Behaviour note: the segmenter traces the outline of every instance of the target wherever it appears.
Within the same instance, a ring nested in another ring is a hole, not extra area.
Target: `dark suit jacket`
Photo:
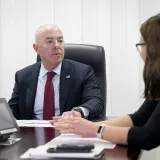
[[[88,108],[90,110],[89,119],[99,118],[98,117],[103,114],[103,104],[101,95],[100,90],[96,82],[96,79],[94,75],[93,70],[90,66],[70,60],[69,60],[64,59],[62,63],[61,73],[60,78],[60,99],[59,97],[60,103],[60,112],[61,114],[66,111],[70,111],[73,107],[80,106]],[[38,79],[41,63],[42,62],[38,62],[25,68],[21,70],[16,72],[15,79],[15,85],[13,91],[12,96],[8,103],[16,119],[33,119],[34,117],[34,109],[35,97],[37,86]],[[71,78],[66,78],[69,74]]]

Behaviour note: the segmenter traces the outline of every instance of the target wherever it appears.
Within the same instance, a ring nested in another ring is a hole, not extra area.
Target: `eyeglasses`
[[[138,43],[137,42],[136,47],[139,53],[140,51],[141,53],[142,47],[143,46],[147,44],[145,43]]]

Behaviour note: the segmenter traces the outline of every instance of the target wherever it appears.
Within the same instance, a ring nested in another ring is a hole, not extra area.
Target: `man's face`
[[[52,26],[47,26],[39,33],[37,41],[37,44],[33,44],[35,45],[34,48],[37,53],[38,54],[39,54],[43,63],[47,70],[52,69],[53,69],[57,67],[62,61],[64,58],[64,44],[62,32],[57,28]]]

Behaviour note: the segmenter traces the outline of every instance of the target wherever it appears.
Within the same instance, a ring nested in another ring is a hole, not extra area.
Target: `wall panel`
[[[1,96],[8,98],[10,97],[11,91],[13,87],[14,81],[14,75],[16,71],[17,70],[27,65],[26,61],[27,53],[26,42],[27,44],[26,35],[26,1],[24,0],[23,2],[20,0],[1,0],[1,8],[0,12],[1,18],[1,70],[2,68],[1,77],[1,89],[2,91]]]
[[[82,0],[55,0],[55,23],[60,26],[60,27],[62,30],[64,35],[64,39],[66,43],[82,43]]]

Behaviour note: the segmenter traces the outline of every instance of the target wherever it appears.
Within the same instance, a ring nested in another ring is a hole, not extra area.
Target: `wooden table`
[[[20,132],[18,132],[12,136],[15,137],[22,138],[21,141],[20,141],[15,144],[11,146],[7,146],[0,147],[0,160],[19,160],[21,155],[30,148],[34,148],[40,145],[42,145],[48,142],[54,138],[54,137],[59,135],[59,132],[54,130],[54,128],[39,128],[21,127],[20,130]],[[116,146],[115,149],[109,150],[105,150],[103,157],[100,159],[105,160],[137,160],[140,154],[140,150],[128,147],[122,146]]]

